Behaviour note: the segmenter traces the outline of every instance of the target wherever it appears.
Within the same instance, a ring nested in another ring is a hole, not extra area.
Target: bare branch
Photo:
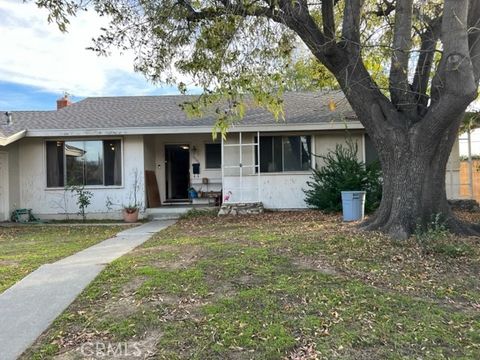
[[[395,9],[395,2],[394,0],[390,1],[386,0],[383,0],[383,4],[379,4],[378,5],[377,10],[375,11],[370,12],[370,13],[379,17],[385,17],[390,15]],[[385,9],[382,5],[385,4]]]

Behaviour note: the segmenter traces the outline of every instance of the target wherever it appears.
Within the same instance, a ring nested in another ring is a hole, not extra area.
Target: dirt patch
[[[294,259],[292,263],[299,268],[305,270],[314,270],[322,273],[328,275],[338,275],[340,274],[335,268],[331,266],[321,257],[311,257],[305,256],[303,257],[298,257]]]
[[[16,266],[18,265],[18,261],[12,260],[0,260],[0,266]]]
[[[176,259],[169,261],[163,261],[161,262],[166,268],[174,270],[181,269],[186,269],[196,262],[200,258],[202,257],[203,252],[199,246],[190,246],[187,248],[183,248],[181,253]]]
[[[128,281],[122,288],[121,293],[123,296],[134,295],[136,292],[143,284],[147,279],[147,277],[143,276],[136,276]]]
[[[120,319],[128,317],[132,315],[137,312],[142,304],[142,301],[136,300],[134,296],[129,296],[127,297],[122,297],[117,299],[113,302],[109,302],[105,305],[104,310],[104,314],[112,318],[116,319]]]
[[[161,245],[161,246],[145,248],[136,251],[135,255],[139,256],[152,254],[153,253],[170,253],[172,254],[171,258],[162,258],[161,256],[157,259],[154,258],[149,261],[150,265],[160,268],[175,270],[180,269],[185,269],[193,264],[204,255],[205,251],[203,247],[196,245],[181,246],[175,245]]]

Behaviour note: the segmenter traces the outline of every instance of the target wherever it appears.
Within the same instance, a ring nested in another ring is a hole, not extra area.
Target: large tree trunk
[[[380,230],[389,234],[396,239],[406,239],[415,231],[417,227],[425,225],[438,215],[452,231],[464,233],[472,233],[473,231],[454,218],[447,201],[445,179],[448,159],[457,136],[461,117],[458,117],[439,139],[432,139],[430,134],[418,127],[413,126],[408,129],[397,129],[372,138],[377,148],[383,172],[383,192],[381,204],[376,213],[364,223],[364,228],[370,230]]]
[[[310,15],[306,2],[281,1],[285,14],[294,14],[284,19],[284,23],[296,32],[320,62],[328,68],[337,80],[349,103],[372,140],[379,154],[384,178],[383,196],[380,208],[367,222],[366,228],[384,231],[401,240],[411,235],[417,226],[423,226],[435,216],[440,215],[454,232],[473,232],[472,227],[464,226],[454,218],[447,201],[445,182],[446,165],[453,145],[458,134],[459,125],[468,106],[477,96],[480,76],[480,1],[464,0],[444,0],[442,14],[433,17],[422,33],[422,48],[411,85],[409,71],[412,52],[412,27],[415,11],[418,7],[413,0],[391,1],[395,15],[393,27],[392,52],[388,91],[389,97],[380,88],[368,71],[362,58],[362,42],[361,31],[363,0],[350,0],[344,2],[343,18],[341,36],[337,37],[332,1],[322,1],[323,32],[316,26],[315,19]],[[433,61],[438,41],[442,41],[442,55],[438,64]]]

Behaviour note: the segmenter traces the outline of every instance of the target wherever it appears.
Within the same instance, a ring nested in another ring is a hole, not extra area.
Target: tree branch
[[[196,11],[188,0],[178,0],[177,4],[183,7],[187,12],[187,20],[191,22],[197,22],[203,20],[207,20],[216,18],[230,14],[245,17],[249,16],[260,17],[265,17],[282,24],[285,24],[285,21],[281,14],[272,7],[253,6],[246,8],[240,3],[233,4],[227,1],[222,1],[224,8],[214,7],[207,7]]]
[[[437,42],[440,36],[441,24],[441,17],[438,17],[428,22],[426,30],[420,34],[421,43],[420,52],[417,62],[415,73],[412,85],[412,89],[415,95],[419,114],[422,115],[427,107],[429,98],[427,92],[430,76],[433,64],[434,56]]]
[[[390,1],[386,0],[383,0],[383,3],[377,5],[377,10],[375,11],[371,11],[370,13],[379,17],[385,17],[390,15],[395,9],[395,2],[394,0]],[[384,4],[386,5],[384,9],[382,5]]]
[[[364,0],[345,0],[345,4],[343,20],[343,25],[342,38],[347,42],[347,46],[352,48],[356,50],[356,54],[360,52],[360,19]]]
[[[445,0],[444,11],[442,22],[442,39],[444,51],[437,73],[433,80],[432,91],[435,95],[431,105],[424,119],[422,126],[427,126],[433,140],[447,129],[451,122],[459,113],[463,113],[471,102],[476,98],[478,89],[478,81],[475,75],[470,52],[468,28],[469,10],[469,0]],[[442,114],[441,118],[438,114]]]
[[[396,5],[394,29],[393,46],[394,50],[392,55],[390,71],[390,81],[389,86],[392,103],[400,110],[408,110],[415,106],[414,99],[412,95],[408,81],[408,70],[411,46],[412,42],[411,38],[413,10],[413,0],[398,0]]]
[[[335,30],[334,7],[334,0],[323,0],[321,7],[322,11],[323,31],[326,37],[329,42],[335,43]]]
[[[468,38],[470,51],[470,55],[474,71],[475,78],[478,85],[480,78],[480,1],[471,1],[470,4],[468,20]]]

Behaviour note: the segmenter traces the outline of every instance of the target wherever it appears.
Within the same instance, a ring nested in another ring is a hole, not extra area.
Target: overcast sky
[[[121,55],[118,53],[108,57],[100,57],[85,48],[92,45],[91,39],[101,33],[99,28],[106,25],[106,19],[100,17],[93,11],[80,13],[77,17],[72,19],[67,33],[61,33],[55,24],[48,24],[46,11],[38,9],[33,2],[24,3],[20,0],[0,0],[0,110],[33,110],[54,109],[56,99],[66,92],[72,95],[74,100],[90,96],[145,95],[178,93],[175,87],[158,87],[148,83],[142,75],[133,71],[133,55],[129,53]]]

